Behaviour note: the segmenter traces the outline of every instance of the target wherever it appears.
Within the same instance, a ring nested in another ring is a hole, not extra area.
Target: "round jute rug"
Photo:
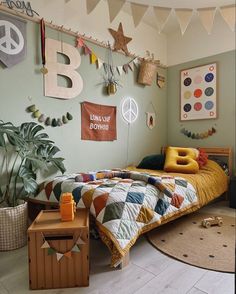
[[[181,218],[150,231],[147,235],[149,240],[154,247],[166,254],[174,258],[189,264],[203,268],[218,271],[231,273],[235,271],[235,217],[217,215],[223,217],[223,226],[212,226],[207,229],[201,225],[203,219],[213,215],[199,212],[195,212],[195,213],[181,217]]]

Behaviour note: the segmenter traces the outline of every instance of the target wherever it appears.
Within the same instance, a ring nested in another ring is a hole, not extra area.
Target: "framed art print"
[[[217,63],[212,63],[210,64],[204,65],[192,68],[181,70],[180,84],[180,121],[196,120],[207,119],[213,119],[217,118]]]

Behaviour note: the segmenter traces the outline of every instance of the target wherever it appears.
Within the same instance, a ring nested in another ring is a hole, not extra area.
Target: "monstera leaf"
[[[22,180],[24,186],[24,190],[28,193],[32,193],[33,194],[37,191],[38,185],[36,181],[36,174],[31,170],[25,166],[21,166],[21,168],[19,170],[19,176]]]

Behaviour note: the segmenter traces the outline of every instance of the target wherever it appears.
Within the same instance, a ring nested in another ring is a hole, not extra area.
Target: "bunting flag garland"
[[[223,18],[233,32],[235,31],[236,12],[236,5],[228,5],[230,6],[220,7],[220,12]]]
[[[214,8],[205,8],[199,9],[197,10],[199,15],[199,17],[203,26],[206,30],[208,34],[210,34],[212,30],[215,16],[216,12],[216,8],[212,7]]]
[[[38,121],[45,124],[45,126],[59,127],[63,125],[68,123],[68,121],[73,120],[73,116],[68,112],[60,117],[60,118],[51,118],[45,114],[40,112],[41,111],[37,109],[35,104],[30,106],[25,110],[28,112],[32,113],[32,117],[38,119]]]
[[[138,26],[140,22],[147,10],[149,6],[135,3],[133,3],[131,1],[130,6],[131,4],[131,8],[134,24],[135,28],[136,27]]]
[[[157,19],[159,29],[159,33],[161,32],[165,25],[168,20],[169,17],[172,9],[171,8],[157,7],[153,7],[155,15]]]
[[[86,244],[81,237],[78,238],[75,243],[69,251],[63,253],[58,251],[54,248],[50,246],[49,242],[45,240],[45,238],[43,235],[43,241],[44,241],[41,247],[43,249],[47,249],[47,253],[49,256],[52,255],[56,255],[56,258],[58,262],[65,256],[66,257],[70,259],[71,257],[72,259],[72,253],[80,253],[81,251],[81,249],[79,245],[83,245]]]
[[[181,31],[182,35],[184,34],[190,22],[193,12],[193,10],[191,9],[175,9],[175,13],[180,26]]]
[[[118,14],[122,8],[125,2],[125,0],[107,0],[109,10],[110,22],[112,22]]]
[[[79,49],[82,48],[83,51],[85,55],[89,55],[91,64],[95,64],[97,69],[101,69],[103,67],[106,74],[108,71],[108,66],[110,66],[110,65],[105,62],[101,58],[97,56],[97,54],[90,49],[85,43],[83,39],[81,37],[77,37],[75,47]],[[121,74],[122,76],[123,70],[126,74],[130,71],[134,71],[134,66],[139,67],[140,63],[139,59],[136,57],[132,59],[132,60],[125,64],[116,66],[111,66],[109,70],[113,73],[115,73],[116,70],[120,76]]]
[[[86,2],[87,10],[87,14],[90,14],[95,8],[100,1],[101,0],[87,0]]]
[[[213,126],[212,128],[204,132],[198,133],[192,132],[184,128],[181,129],[180,132],[189,138],[194,139],[204,139],[209,137],[210,136],[211,136],[216,133],[216,130]]]

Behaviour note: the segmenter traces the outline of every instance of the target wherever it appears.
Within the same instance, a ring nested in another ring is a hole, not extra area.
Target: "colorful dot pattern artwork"
[[[217,74],[217,63],[213,63],[207,65],[196,67],[190,69],[186,69],[181,71],[181,90],[180,105],[181,103],[180,111],[181,121],[191,120],[208,119],[213,119],[217,117],[217,101],[216,96]]]

